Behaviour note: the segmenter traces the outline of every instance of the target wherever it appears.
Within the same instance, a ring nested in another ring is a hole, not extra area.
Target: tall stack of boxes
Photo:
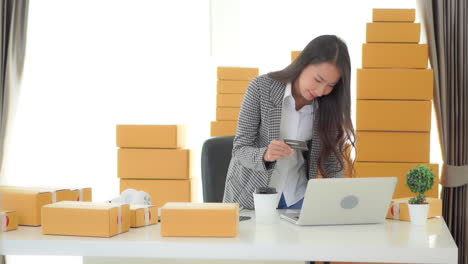
[[[217,86],[217,98],[216,121],[211,123],[211,136],[233,136],[236,134],[237,122],[242,101],[246,91],[252,79],[258,76],[259,72],[258,68],[247,68],[225,67],[218,67],[217,72],[218,79]]]
[[[178,125],[117,125],[117,134],[118,158],[118,176],[120,179],[120,191],[122,192],[127,189],[134,189],[147,192],[151,196],[153,204],[160,209],[166,202],[192,202],[192,188],[193,184],[190,178],[190,151],[185,148],[185,130],[184,126]]]
[[[406,185],[406,174],[419,164],[427,165],[438,175],[438,164],[429,164],[430,154],[431,103],[433,87],[433,70],[428,68],[428,44],[419,44],[420,34],[420,24],[414,23],[415,17],[415,9],[373,9],[373,23],[367,23],[366,42],[363,46],[363,68],[357,70],[357,113],[356,124],[358,141],[357,146],[357,157],[355,165],[356,177],[381,177],[398,176],[398,182],[393,199],[415,196]],[[437,176],[434,187],[425,194],[429,197],[438,198],[438,177]]]

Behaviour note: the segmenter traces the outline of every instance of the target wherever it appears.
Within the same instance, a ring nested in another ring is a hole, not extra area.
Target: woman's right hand
[[[277,140],[273,140],[269,145],[267,150],[264,155],[264,160],[268,162],[272,162],[283,158],[292,156],[294,154],[294,150],[288,145],[283,141]]]

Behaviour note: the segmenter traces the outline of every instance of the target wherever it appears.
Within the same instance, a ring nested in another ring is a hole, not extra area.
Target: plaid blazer
[[[286,84],[275,80],[266,75],[261,75],[252,80],[245,95],[241,106],[236,134],[233,145],[232,156],[228,170],[226,180],[223,202],[239,203],[243,208],[250,209],[254,209],[253,196],[254,188],[268,186],[276,163],[267,163],[262,159],[270,142],[279,139],[280,133],[280,125],[283,100]],[[318,170],[318,160],[321,148],[317,127],[317,122],[314,122],[312,138],[308,143],[309,151],[304,153],[305,166],[308,166],[308,178],[316,178]],[[335,156],[331,154],[325,163],[324,168],[328,176],[334,178],[343,177],[344,172]],[[314,113],[318,114],[319,109]]]

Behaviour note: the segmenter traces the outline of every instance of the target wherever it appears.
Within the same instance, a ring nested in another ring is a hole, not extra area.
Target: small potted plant
[[[435,176],[430,168],[424,165],[419,165],[415,168],[411,169],[407,175],[406,180],[407,180],[406,184],[412,192],[417,194],[417,197],[412,197],[409,201],[409,211],[412,224],[421,225],[425,225],[427,218],[429,209],[429,205],[426,201],[425,193],[433,187],[434,183]]]

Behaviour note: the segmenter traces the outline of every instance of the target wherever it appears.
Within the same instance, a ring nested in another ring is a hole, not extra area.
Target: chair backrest
[[[229,164],[231,160],[234,136],[226,136],[222,137],[214,137],[209,139],[204,142],[202,150],[201,159],[202,185],[204,202],[222,202],[223,198],[226,177]]]

